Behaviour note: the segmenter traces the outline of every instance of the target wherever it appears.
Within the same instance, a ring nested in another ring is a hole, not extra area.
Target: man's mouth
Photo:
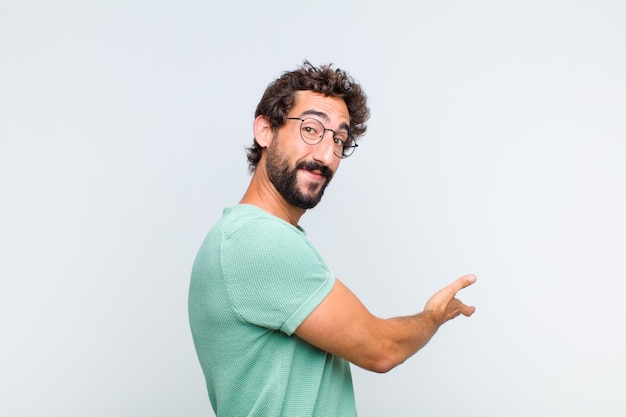
[[[323,177],[329,180],[332,178],[332,171],[326,166],[313,162],[302,162],[298,164],[296,168],[305,170],[315,175]]]

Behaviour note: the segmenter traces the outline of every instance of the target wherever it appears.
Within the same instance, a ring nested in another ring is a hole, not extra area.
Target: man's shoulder
[[[218,230],[224,239],[228,239],[237,236],[244,236],[252,234],[258,237],[269,237],[279,235],[291,235],[291,234],[303,236],[303,231],[256,206],[252,205],[241,204],[224,209],[223,215],[214,228],[214,232]]]

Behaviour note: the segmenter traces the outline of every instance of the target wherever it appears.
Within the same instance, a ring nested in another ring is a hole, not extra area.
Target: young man
[[[343,159],[355,151],[357,138],[365,133],[369,113],[365,95],[358,84],[344,71],[327,66],[316,68],[306,61],[300,68],[283,74],[268,87],[257,108],[254,124],[254,143],[248,150],[248,160],[253,176],[240,204],[226,209],[201,246],[193,267],[189,296],[190,323],[197,352],[206,380],[209,396],[216,416],[356,416],[349,362],[376,372],[387,372],[421,349],[443,323],[461,314],[469,317],[475,310],[455,298],[456,292],[476,281],[473,275],[463,276],[431,297],[421,314],[384,320],[373,316],[347,287],[332,275],[298,223],[305,211],[316,206]]]

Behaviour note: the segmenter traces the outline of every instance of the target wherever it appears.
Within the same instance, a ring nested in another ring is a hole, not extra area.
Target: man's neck
[[[267,176],[263,172],[263,168],[259,166],[254,173],[249,185],[240,203],[254,205],[277,217],[278,217],[297,227],[299,220],[306,210],[289,204],[269,180]]]

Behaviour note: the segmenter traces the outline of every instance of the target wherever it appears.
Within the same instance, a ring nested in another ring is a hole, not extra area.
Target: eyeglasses
[[[297,120],[301,121],[300,132],[301,137],[304,142],[310,145],[316,145],[321,142],[326,132],[329,131],[333,133],[333,142],[335,146],[334,153],[337,157],[344,159],[350,156],[358,145],[350,133],[344,130],[336,131],[325,128],[319,120],[312,118],[298,118],[290,117],[286,120]]]

